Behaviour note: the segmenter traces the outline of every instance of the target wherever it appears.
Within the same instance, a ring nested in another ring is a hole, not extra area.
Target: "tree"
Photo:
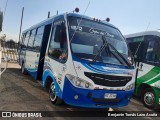
[[[6,42],[6,34],[4,34],[4,35],[0,37],[0,41],[4,42],[5,40]]]

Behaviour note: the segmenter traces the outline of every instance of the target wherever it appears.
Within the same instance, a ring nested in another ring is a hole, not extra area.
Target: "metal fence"
[[[12,62],[17,62],[18,58],[18,51],[17,53],[18,44],[14,42],[10,42],[6,41],[8,42],[2,41],[1,42],[1,47],[2,55],[2,59],[3,59],[8,56],[8,58],[9,56]]]

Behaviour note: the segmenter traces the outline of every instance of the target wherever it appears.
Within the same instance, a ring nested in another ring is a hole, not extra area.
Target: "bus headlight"
[[[128,85],[125,90],[128,91],[134,89],[134,83],[133,83],[129,85]]]
[[[73,86],[80,88],[89,89],[94,89],[94,88],[93,84],[85,80],[72,75],[68,74],[66,76],[70,82],[71,82]]]
[[[85,87],[88,88],[89,88],[90,84],[89,83],[85,83]]]
[[[75,82],[76,86],[80,86],[81,85],[81,81],[78,80]]]

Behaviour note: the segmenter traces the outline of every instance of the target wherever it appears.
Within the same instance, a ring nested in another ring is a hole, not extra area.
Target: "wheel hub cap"
[[[56,95],[55,86],[56,85],[52,84],[50,90],[50,97],[53,102],[56,98]]]
[[[154,94],[150,92],[146,92],[148,93],[145,93],[144,97],[144,101],[147,105],[151,106],[149,105],[153,105],[154,101],[155,97],[154,99]]]

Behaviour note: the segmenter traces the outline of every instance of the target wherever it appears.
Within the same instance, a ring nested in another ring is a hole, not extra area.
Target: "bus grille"
[[[108,75],[98,74],[94,73],[84,72],[85,76],[91,79],[95,84],[104,86],[113,87],[121,87],[126,85],[132,78],[133,77],[123,76],[118,76]]]

